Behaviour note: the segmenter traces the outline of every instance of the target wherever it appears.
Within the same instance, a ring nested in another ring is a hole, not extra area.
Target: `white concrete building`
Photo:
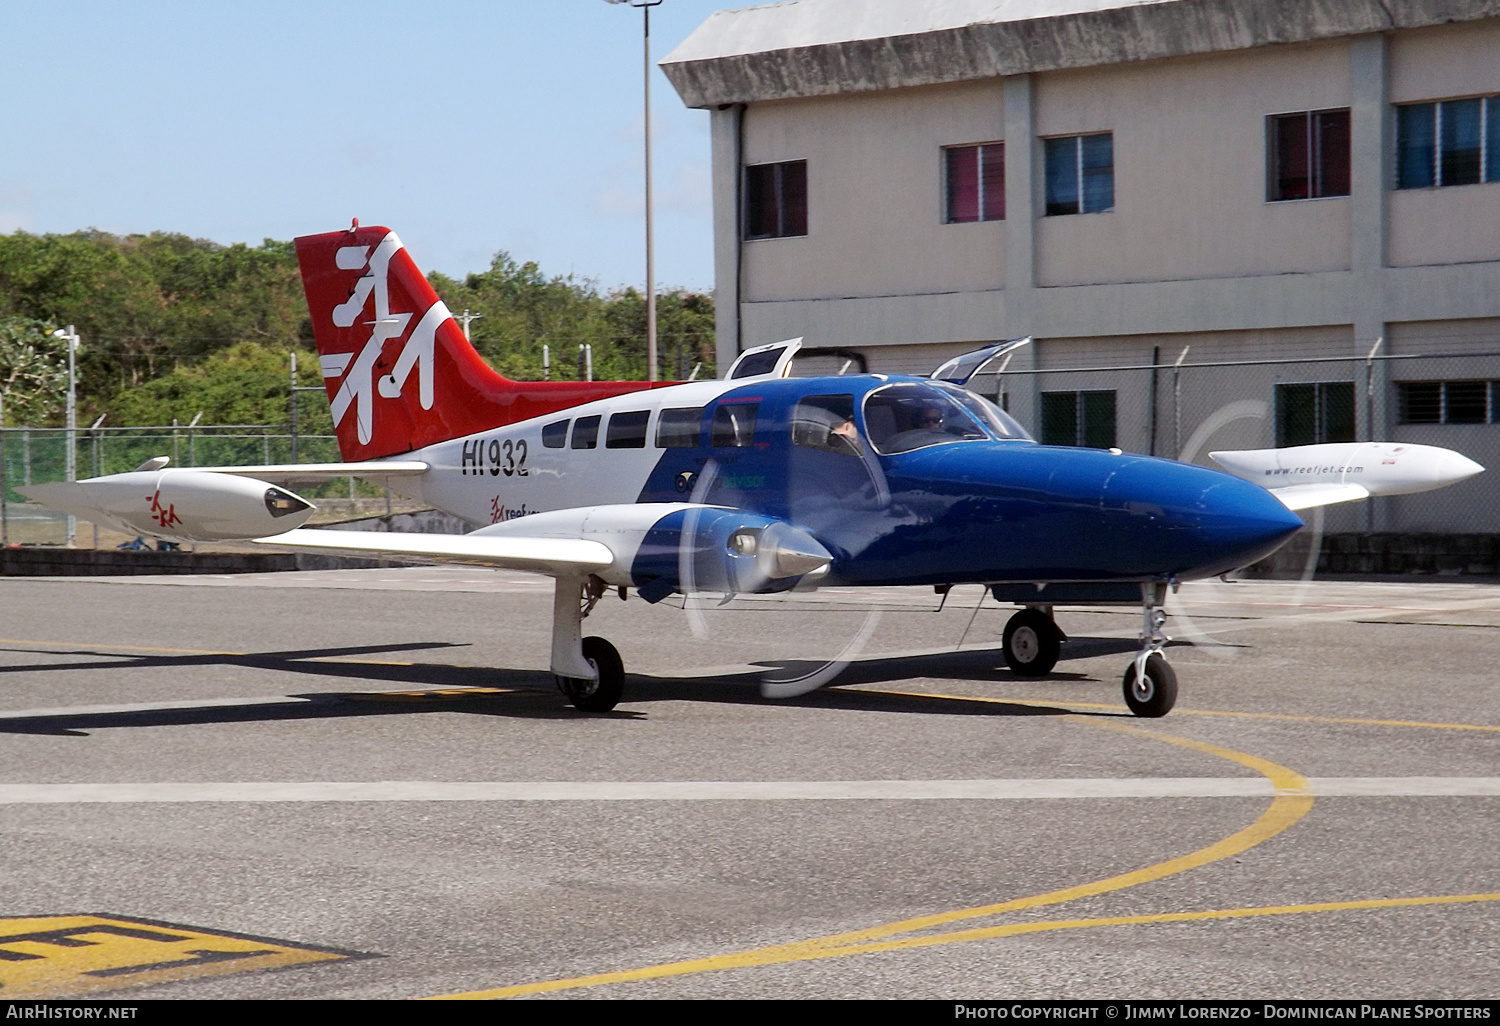
[[[1375,437],[1452,446],[1497,469],[1457,491],[1388,502],[1369,525],[1414,530],[1500,531],[1500,355],[1500,322],[1500,0],[795,0],[715,14],[661,63],[686,104],[712,112],[719,366],[740,349],[787,337],[864,353],[871,369],[926,373],[948,356],[988,341],[1030,335],[1038,342],[1015,356],[997,388],[1023,423],[1052,439],[1203,458],[1184,449]],[[1172,363],[1190,346],[1182,372],[1104,369]],[[1209,368],[1200,365],[1270,360],[1328,360]],[[1224,426],[1191,437],[1217,411]]]

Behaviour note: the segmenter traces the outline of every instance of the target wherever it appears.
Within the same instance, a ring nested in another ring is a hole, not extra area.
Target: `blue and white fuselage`
[[[538,514],[624,504],[696,503],[784,521],[811,534],[833,557],[827,580],[850,584],[1161,581],[1216,575],[1266,556],[1303,523],[1267,490],[1219,471],[1114,451],[1038,445],[997,408],[955,386],[902,376],[864,375],[832,378],[780,378],[692,383],[612,398],[422,449],[407,456],[433,467],[413,486],[414,497],[473,522],[509,523]],[[645,586],[659,575],[660,554],[637,552],[630,558],[631,578],[609,583]],[[941,424],[922,427],[914,419],[935,413]],[[853,426],[835,434],[845,414]]]

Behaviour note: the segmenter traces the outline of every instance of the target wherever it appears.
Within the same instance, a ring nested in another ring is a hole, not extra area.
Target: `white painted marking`
[[[1266,778],[1221,778],[1042,779],[867,781],[610,781],[460,782],[422,781],[351,782],[209,782],[12,784],[0,785],[0,804],[271,802],[506,801],[976,800],[1269,797],[1276,793]],[[1500,797],[1500,778],[1416,778],[1331,778],[1310,780],[1313,793],[1320,796],[1401,797],[1449,796]]]

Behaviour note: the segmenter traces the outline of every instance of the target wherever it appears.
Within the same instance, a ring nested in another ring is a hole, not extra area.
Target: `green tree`
[[[48,322],[20,316],[0,317],[0,417],[0,425],[46,425],[64,408],[67,383],[67,342],[53,335],[54,326]]]
[[[434,272],[428,279],[450,310],[481,314],[470,326],[475,348],[501,373],[518,380],[539,380],[543,375],[543,345],[549,347],[553,379],[581,378],[579,346],[592,345],[595,379],[638,379],[646,376],[646,314],[643,294],[632,288],[602,295],[593,281],[572,276],[545,276],[535,262],[520,263],[504,251],[496,254],[488,271],[468,275],[461,281]],[[676,377],[682,352],[682,374],[690,373],[695,363],[706,364],[699,376],[713,376],[713,307],[711,296],[672,289],[657,296],[659,363],[663,378]]]
[[[62,235],[0,234],[0,317],[36,324],[75,324],[84,342],[78,358],[79,421],[85,424],[106,411],[113,425],[165,423],[204,411],[204,423],[286,422],[285,360],[292,349],[305,354],[303,374],[320,383],[293,244],[267,239],[260,246],[224,245],[172,233],[122,236],[91,230]],[[456,279],[434,273],[429,280],[451,310],[479,313],[472,330],[476,348],[499,372],[519,381],[543,377],[543,346],[549,347],[553,378],[580,377],[579,346],[592,345],[595,378],[645,377],[645,307],[638,289],[602,293],[592,280],[544,273],[536,262],[520,261],[502,250],[487,270]],[[703,362],[702,377],[713,374],[713,313],[711,296],[671,289],[658,297],[660,364],[663,377],[674,378]],[[18,398],[6,414],[9,423],[55,418],[61,390],[26,386],[42,405],[21,409]],[[326,418],[326,406],[306,392],[299,407],[307,430],[314,431],[312,414]],[[19,365],[12,355],[5,374]]]
[[[183,367],[138,386],[120,387],[106,408],[110,423],[120,425],[187,423],[202,412],[201,424],[285,424],[289,422],[289,353],[242,341],[195,364]],[[327,402],[313,393],[304,393],[299,404],[299,432],[313,434],[331,434],[332,425]],[[298,354],[300,386],[321,384],[316,354],[307,350]]]

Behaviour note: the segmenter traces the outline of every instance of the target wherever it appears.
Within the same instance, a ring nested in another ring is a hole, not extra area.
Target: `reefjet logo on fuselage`
[[[390,371],[376,380],[375,369],[387,341],[401,338],[418,311],[393,312],[391,308],[389,281],[390,262],[404,247],[392,231],[372,251],[370,246],[343,246],[335,251],[335,264],[341,270],[367,270],[347,300],[333,308],[332,319],[337,328],[352,328],[358,323],[370,325],[370,334],[357,351],[321,355],[320,360],[324,380],[343,379],[330,405],[334,424],[340,427],[351,409],[355,412],[357,434],[360,444],[369,444],[373,435],[374,397],[399,398],[414,368],[417,373],[418,402],[424,411],[433,407],[433,365],[436,328],[451,316],[444,303],[436,300],[420,317]],[[373,295],[374,319],[360,321]]]

